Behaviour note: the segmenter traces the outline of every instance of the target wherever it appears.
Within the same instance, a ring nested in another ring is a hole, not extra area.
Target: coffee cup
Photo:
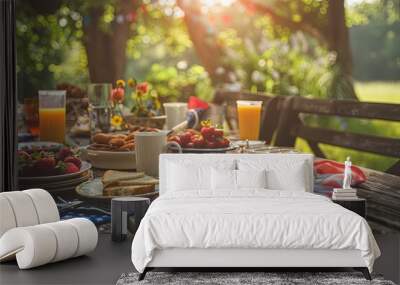
[[[163,104],[166,116],[166,128],[167,130],[171,130],[172,128],[186,120],[187,113],[188,109],[187,103],[179,102],[169,102]]]
[[[135,134],[135,143],[136,163],[136,167],[137,171],[142,171],[151,176],[158,177],[159,163],[159,154],[167,152],[169,147],[172,146],[180,152],[182,152],[179,144],[175,142],[167,142],[167,131],[161,131],[159,132],[139,132]]]

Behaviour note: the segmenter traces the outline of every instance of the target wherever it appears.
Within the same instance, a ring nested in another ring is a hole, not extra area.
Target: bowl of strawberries
[[[58,144],[47,143],[39,142],[41,143],[20,144],[18,148],[17,159],[18,157],[18,178],[20,187],[25,188],[40,187],[48,190],[54,188],[58,190],[65,190],[70,188],[89,179],[91,175],[90,171],[91,167],[90,163],[83,161],[79,158],[79,153],[74,149]]]
[[[219,129],[213,126],[209,120],[200,122],[202,127],[199,131],[192,129],[188,129],[184,131],[169,136],[168,140],[173,141],[177,143],[181,146],[182,152],[191,153],[221,153],[233,150],[236,148],[227,137],[225,137],[222,129]],[[170,145],[170,149],[176,151],[176,147]]]

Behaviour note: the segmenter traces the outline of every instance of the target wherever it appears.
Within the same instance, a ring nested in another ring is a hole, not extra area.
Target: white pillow
[[[238,166],[239,170],[253,170],[266,169],[267,177],[267,188],[273,190],[300,191],[307,191],[308,183],[309,170],[308,164],[304,161],[296,161],[289,159],[284,160],[280,159],[273,160],[268,161],[267,159],[257,159],[253,160],[238,160]]]
[[[170,163],[168,171],[169,174],[168,179],[169,189],[172,191],[183,191],[193,189],[211,189],[211,182],[210,184],[211,177],[210,168],[205,167],[191,166],[187,166],[180,164]]]
[[[214,190],[223,189],[233,191],[231,190],[236,190],[237,187],[236,170],[224,169],[220,169],[212,168],[211,175],[211,186],[212,190]]]
[[[212,165],[208,165],[204,166],[200,164],[189,163],[191,161],[185,161],[184,163],[180,163],[170,162],[168,165],[168,172],[167,185],[168,191],[175,191],[198,190],[212,190],[212,169],[222,169],[225,171],[233,170],[235,167],[235,161],[221,161]]]
[[[236,176],[237,186],[239,189],[242,188],[267,188],[267,172],[264,168],[264,170],[236,170]]]

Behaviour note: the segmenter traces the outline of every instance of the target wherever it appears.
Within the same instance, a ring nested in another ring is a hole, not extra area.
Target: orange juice
[[[252,140],[257,140],[259,136],[260,122],[261,111],[262,103],[261,101],[237,101],[237,106],[239,126],[240,139],[245,140],[245,139]]]
[[[64,143],[65,137],[65,127],[66,123],[65,112],[65,108],[39,108],[40,132],[40,141],[49,141],[53,142]]]

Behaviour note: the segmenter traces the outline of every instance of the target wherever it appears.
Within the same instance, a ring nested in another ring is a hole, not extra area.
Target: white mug
[[[168,102],[170,103],[165,103],[163,104],[166,116],[166,128],[167,130],[171,130],[172,128],[186,120],[187,113],[188,109],[187,103],[179,102]]]
[[[167,133],[169,132],[163,131],[158,132],[139,132],[135,134],[135,142],[136,164],[136,170],[141,171],[150,176],[158,177],[159,165],[159,155],[162,153],[167,152],[169,146],[175,146],[181,153],[181,148],[179,144],[175,142],[167,142]]]

